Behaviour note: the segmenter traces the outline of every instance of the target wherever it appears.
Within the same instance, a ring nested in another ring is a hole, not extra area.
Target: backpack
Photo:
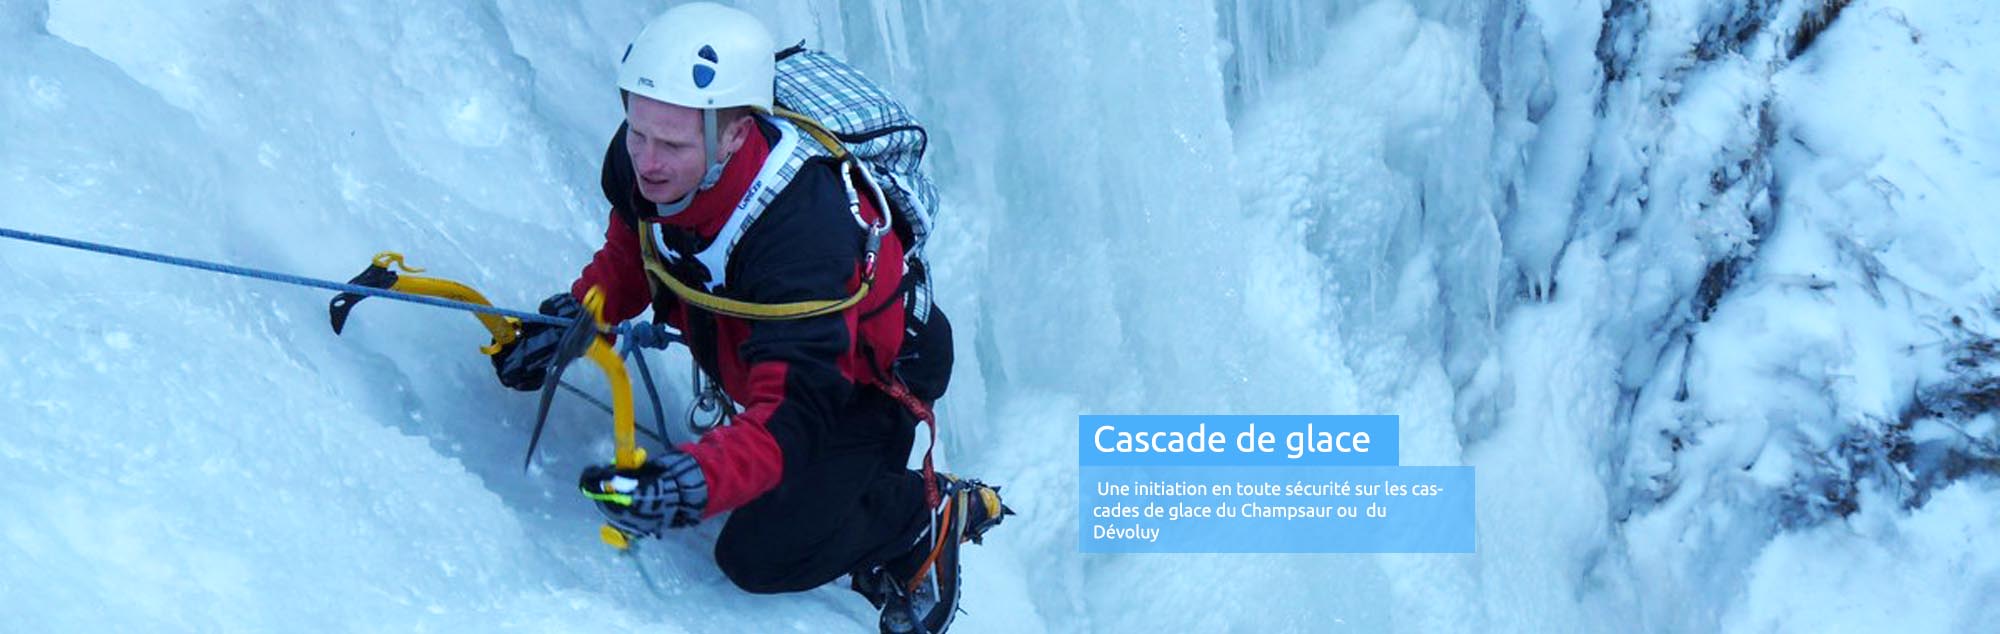
[[[830,134],[869,171],[893,218],[893,227],[905,245],[906,270],[901,290],[908,315],[904,345],[895,365],[897,377],[916,398],[928,403],[941,397],[948,385],[952,351],[951,325],[932,300],[924,247],[934,224],[938,198],[933,181],[919,169],[928,144],[928,133],[901,103],[848,63],[821,51],[807,50],[802,43],[777,53],[775,100],[778,107],[806,117]],[[942,358],[944,362],[930,364],[932,372],[916,372],[909,361],[923,357]]]
[[[806,49],[802,43],[777,53],[775,97],[778,107],[801,114],[818,122],[868,168],[890,206],[897,232],[903,238],[908,259],[923,263],[922,253],[933,224],[938,201],[934,183],[918,168],[929,143],[927,133],[902,104],[852,66],[826,53]]]

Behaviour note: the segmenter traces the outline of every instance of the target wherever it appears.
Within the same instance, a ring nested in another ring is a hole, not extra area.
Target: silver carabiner
[[[697,436],[703,435],[727,423],[734,408],[718,383],[709,381],[697,362],[691,361],[692,392],[695,399],[690,405],[686,418],[688,429]],[[701,422],[703,417],[708,418],[707,422]]]

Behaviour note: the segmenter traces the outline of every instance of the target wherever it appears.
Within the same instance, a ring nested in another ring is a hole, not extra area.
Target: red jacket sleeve
[[[641,257],[637,231],[624,223],[614,211],[611,216],[604,245],[599,249],[572,285],[571,293],[580,303],[592,286],[598,287],[604,296],[604,318],[607,323],[616,323],[636,317],[647,308],[652,299]]]
[[[785,405],[784,393],[790,368],[787,363],[774,361],[756,364],[750,372],[753,396],[731,423],[707,433],[696,442],[681,444],[680,449],[694,457],[703,470],[708,483],[710,496],[702,517],[709,517],[740,507],[776,487],[784,472],[786,453],[768,426],[770,419],[783,406],[789,410],[797,405]]]

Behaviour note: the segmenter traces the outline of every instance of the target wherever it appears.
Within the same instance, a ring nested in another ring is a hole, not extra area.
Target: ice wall
[[[947,202],[931,254],[959,338],[959,373],[943,406],[946,467],[1002,481],[1021,515],[968,555],[969,588],[959,631],[1704,630],[1879,622],[1932,630],[1976,629],[2000,564],[1964,545],[1995,534],[1991,224],[1980,203],[1995,198],[1991,8],[1888,1],[1205,2],[745,2],[780,35],[843,53],[909,100],[934,133],[930,164]],[[570,492],[569,474],[609,453],[598,413],[564,401],[534,471],[518,470],[533,398],[494,387],[470,319],[424,307],[365,303],[341,339],[324,331],[324,294],[9,243],[0,249],[1,500],[23,511],[0,516],[0,602],[29,629],[683,629],[693,631],[866,628],[874,616],[842,589],[757,598],[732,589],[707,559],[713,524],[640,551],[655,587],[592,540],[593,512]],[[563,287],[602,236],[596,162],[620,112],[609,88],[616,53],[657,6],[622,3],[126,3],[0,1],[0,225],[340,279],[386,248],[519,307]],[[1472,464],[1480,470],[1478,556],[1087,556],[1074,553],[1074,433],[1078,413],[1377,412],[1401,414],[1405,464]],[[682,384],[684,356],[664,355],[666,385]]]

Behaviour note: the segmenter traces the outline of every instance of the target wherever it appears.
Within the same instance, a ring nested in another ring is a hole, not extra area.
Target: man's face
[[[627,150],[636,174],[640,191],[647,200],[657,204],[679,200],[697,188],[706,169],[700,110],[662,102],[634,94],[627,97]],[[748,116],[724,117],[719,123],[717,158],[726,163],[748,138],[754,119]]]
[[[705,161],[700,110],[665,103],[634,94],[629,96],[627,102],[628,131],[625,141],[641,194],[653,203],[665,203],[681,199],[697,187],[705,170]]]

